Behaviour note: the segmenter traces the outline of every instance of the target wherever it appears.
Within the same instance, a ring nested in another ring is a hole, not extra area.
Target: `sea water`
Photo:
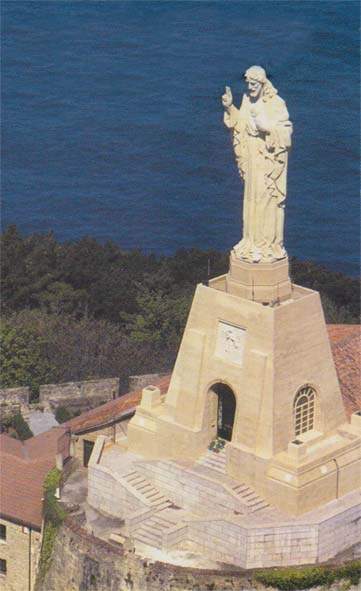
[[[304,259],[312,259],[352,275],[359,272],[359,101],[358,2],[260,1],[241,2],[27,1],[3,1],[2,100],[3,157],[2,161],[3,225],[14,223],[25,233],[53,231],[60,240],[72,240],[88,234],[102,241],[112,240],[126,248],[137,248],[162,255],[180,248],[229,249],[240,239],[242,186],[235,166],[229,130],[224,127],[220,97],[226,84],[231,86],[237,105],[245,88],[241,74],[252,64],[263,65],[286,102],[294,125],[293,148],[289,158],[288,191],[286,213],[286,246],[289,254]]]

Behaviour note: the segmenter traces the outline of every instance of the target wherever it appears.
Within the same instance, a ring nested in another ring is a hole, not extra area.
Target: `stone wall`
[[[147,508],[147,506],[138,499],[129,491],[124,487],[124,483],[117,480],[107,468],[98,469],[89,464],[88,469],[88,503],[100,511],[119,518],[123,518],[127,515],[134,513]]]
[[[0,518],[0,523],[6,527],[6,540],[0,539],[0,558],[6,561],[7,573],[0,576],[0,588],[4,591],[32,591],[35,580],[36,569],[40,548],[40,533],[38,532],[6,520]],[[32,558],[29,562],[29,556]]]
[[[12,388],[0,389],[0,421],[6,420],[19,413],[26,414],[28,410],[29,401],[30,395],[30,387],[20,387],[18,388]]]
[[[163,377],[171,373],[171,368],[168,372],[148,374],[136,375],[129,376],[129,380],[128,391],[130,392],[140,390],[147,386],[151,385],[159,381]]]
[[[131,548],[101,541],[87,533],[69,517],[57,537],[51,566],[44,580],[38,583],[36,591],[107,591],[244,591],[265,591],[265,587],[259,583],[255,584],[252,580],[252,574],[239,570],[209,570],[184,567],[146,560],[136,556]],[[327,587],[327,591],[341,591],[346,589],[342,581]],[[348,591],[358,591],[356,585],[347,587]],[[326,591],[326,588],[317,587],[317,591]]]
[[[360,542],[361,538],[361,507],[358,505],[350,508],[339,514],[331,517],[322,522],[319,527],[318,556],[320,562],[328,560],[334,556],[335,548],[340,549],[349,547]]]
[[[200,507],[211,515],[215,512],[218,514],[238,511],[242,512],[242,504],[240,500],[233,492],[230,488],[228,490],[222,483],[197,474],[191,470],[187,470],[183,467],[178,466],[175,462],[154,460],[145,462],[140,461],[135,464],[135,467],[158,488],[172,500],[175,504],[197,513]]]
[[[41,403],[53,410],[61,406],[73,411],[84,411],[98,406],[103,403],[118,397],[119,393],[119,378],[112,378],[108,379],[93,380],[78,382],[72,382],[56,384],[49,384],[40,386],[39,397]]]

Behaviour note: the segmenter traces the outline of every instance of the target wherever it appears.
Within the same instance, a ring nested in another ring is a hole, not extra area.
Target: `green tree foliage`
[[[21,236],[15,226],[10,226],[1,237],[3,265],[2,272],[2,286],[4,324],[1,337],[3,346],[2,360],[3,372],[0,384],[4,387],[30,385],[35,393],[39,384],[115,376],[120,376],[122,389],[126,389],[128,374],[167,370],[172,367],[186,321],[196,284],[226,272],[228,268],[228,255],[212,251],[204,252],[196,249],[182,250],[169,257],[149,255],[136,251],[124,251],[111,241],[103,245],[88,236],[76,242],[58,243],[52,234]],[[334,323],[359,323],[360,285],[358,280],[330,271],[311,262],[302,262],[292,259],[291,264],[291,275],[294,282],[320,291],[324,306],[326,321]]]
[[[139,343],[129,337],[121,326],[110,322],[85,317],[80,319],[70,315],[60,315],[47,313],[42,310],[23,310],[8,317],[6,322],[15,333],[25,330],[35,334],[42,345],[42,354],[44,359],[48,360],[51,368],[41,383],[54,383],[119,376],[122,390],[127,391],[129,375],[155,371],[168,370],[174,362],[176,346],[159,348],[152,343],[145,342]]]
[[[15,434],[15,438],[19,439],[19,440],[23,441],[32,437],[33,437],[33,433],[21,414],[22,413],[18,413],[7,420],[1,421],[2,425],[6,430],[10,430],[10,429],[14,430]]]
[[[25,386],[29,386],[33,396],[37,395],[40,384],[46,383],[51,372],[51,366],[44,351],[45,340],[28,325],[15,326],[6,319],[2,325],[0,331],[0,363],[1,367],[0,378],[0,384],[2,388]]]
[[[329,322],[346,323],[358,323],[360,320],[360,279],[348,277],[338,272],[331,271],[311,261],[297,261],[294,257],[291,261],[291,276],[294,283],[313,289],[320,292],[321,296],[326,296],[328,301],[334,305],[334,310],[331,315],[335,316],[335,311],[340,311],[340,318],[330,319]]]
[[[57,406],[55,413],[55,417],[56,421],[60,424],[65,422],[73,418],[73,415],[66,407],[60,406],[58,408]]]
[[[136,301],[140,313],[123,315],[122,317],[125,324],[126,331],[129,335],[131,341],[137,344],[147,343],[155,345],[157,347],[176,347],[179,341],[179,336],[182,332],[188,315],[190,304],[190,298],[187,294],[183,294],[178,297],[170,296],[158,291],[152,291],[147,288],[143,288],[137,296]]]
[[[180,250],[170,257],[157,257],[136,251],[124,251],[112,242],[101,244],[92,238],[86,237],[76,242],[58,243],[52,234],[36,234],[26,237],[22,237],[15,226],[9,226],[1,238],[3,266],[2,271],[2,291],[4,312],[8,313],[26,308],[42,309],[55,314],[74,314],[79,318],[86,316],[118,323],[120,318],[128,319],[124,314],[142,314],[141,306],[142,300],[140,287],[174,299],[185,296],[190,298],[197,283],[206,281],[208,277],[226,273],[228,265],[228,255],[211,251],[207,252],[196,249]],[[342,309],[341,318],[347,318],[348,322],[358,322],[360,305],[360,284],[358,280],[326,269],[312,262],[302,262],[291,259],[291,275],[295,282],[319,291],[333,303],[336,310]]]

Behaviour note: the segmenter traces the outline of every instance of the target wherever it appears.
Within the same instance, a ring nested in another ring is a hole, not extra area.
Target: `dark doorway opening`
[[[84,467],[87,467],[89,462],[90,458],[95,442],[87,440],[83,440],[83,463]]]
[[[225,384],[221,383],[217,383],[211,388],[218,398],[217,421],[217,436],[231,442],[236,406],[236,400],[233,392],[231,388]]]

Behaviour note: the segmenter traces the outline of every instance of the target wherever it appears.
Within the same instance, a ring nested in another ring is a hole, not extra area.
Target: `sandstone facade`
[[[35,581],[37,564],[40,550],[41,536],[40,532],[25,526],[20,525],[8,520],[1,518],[0,524],[6,528],[6,539],[0,539],[0,559],[6,562],[6,573],[0,573],[0,588],[4,591],[32,591]]]

